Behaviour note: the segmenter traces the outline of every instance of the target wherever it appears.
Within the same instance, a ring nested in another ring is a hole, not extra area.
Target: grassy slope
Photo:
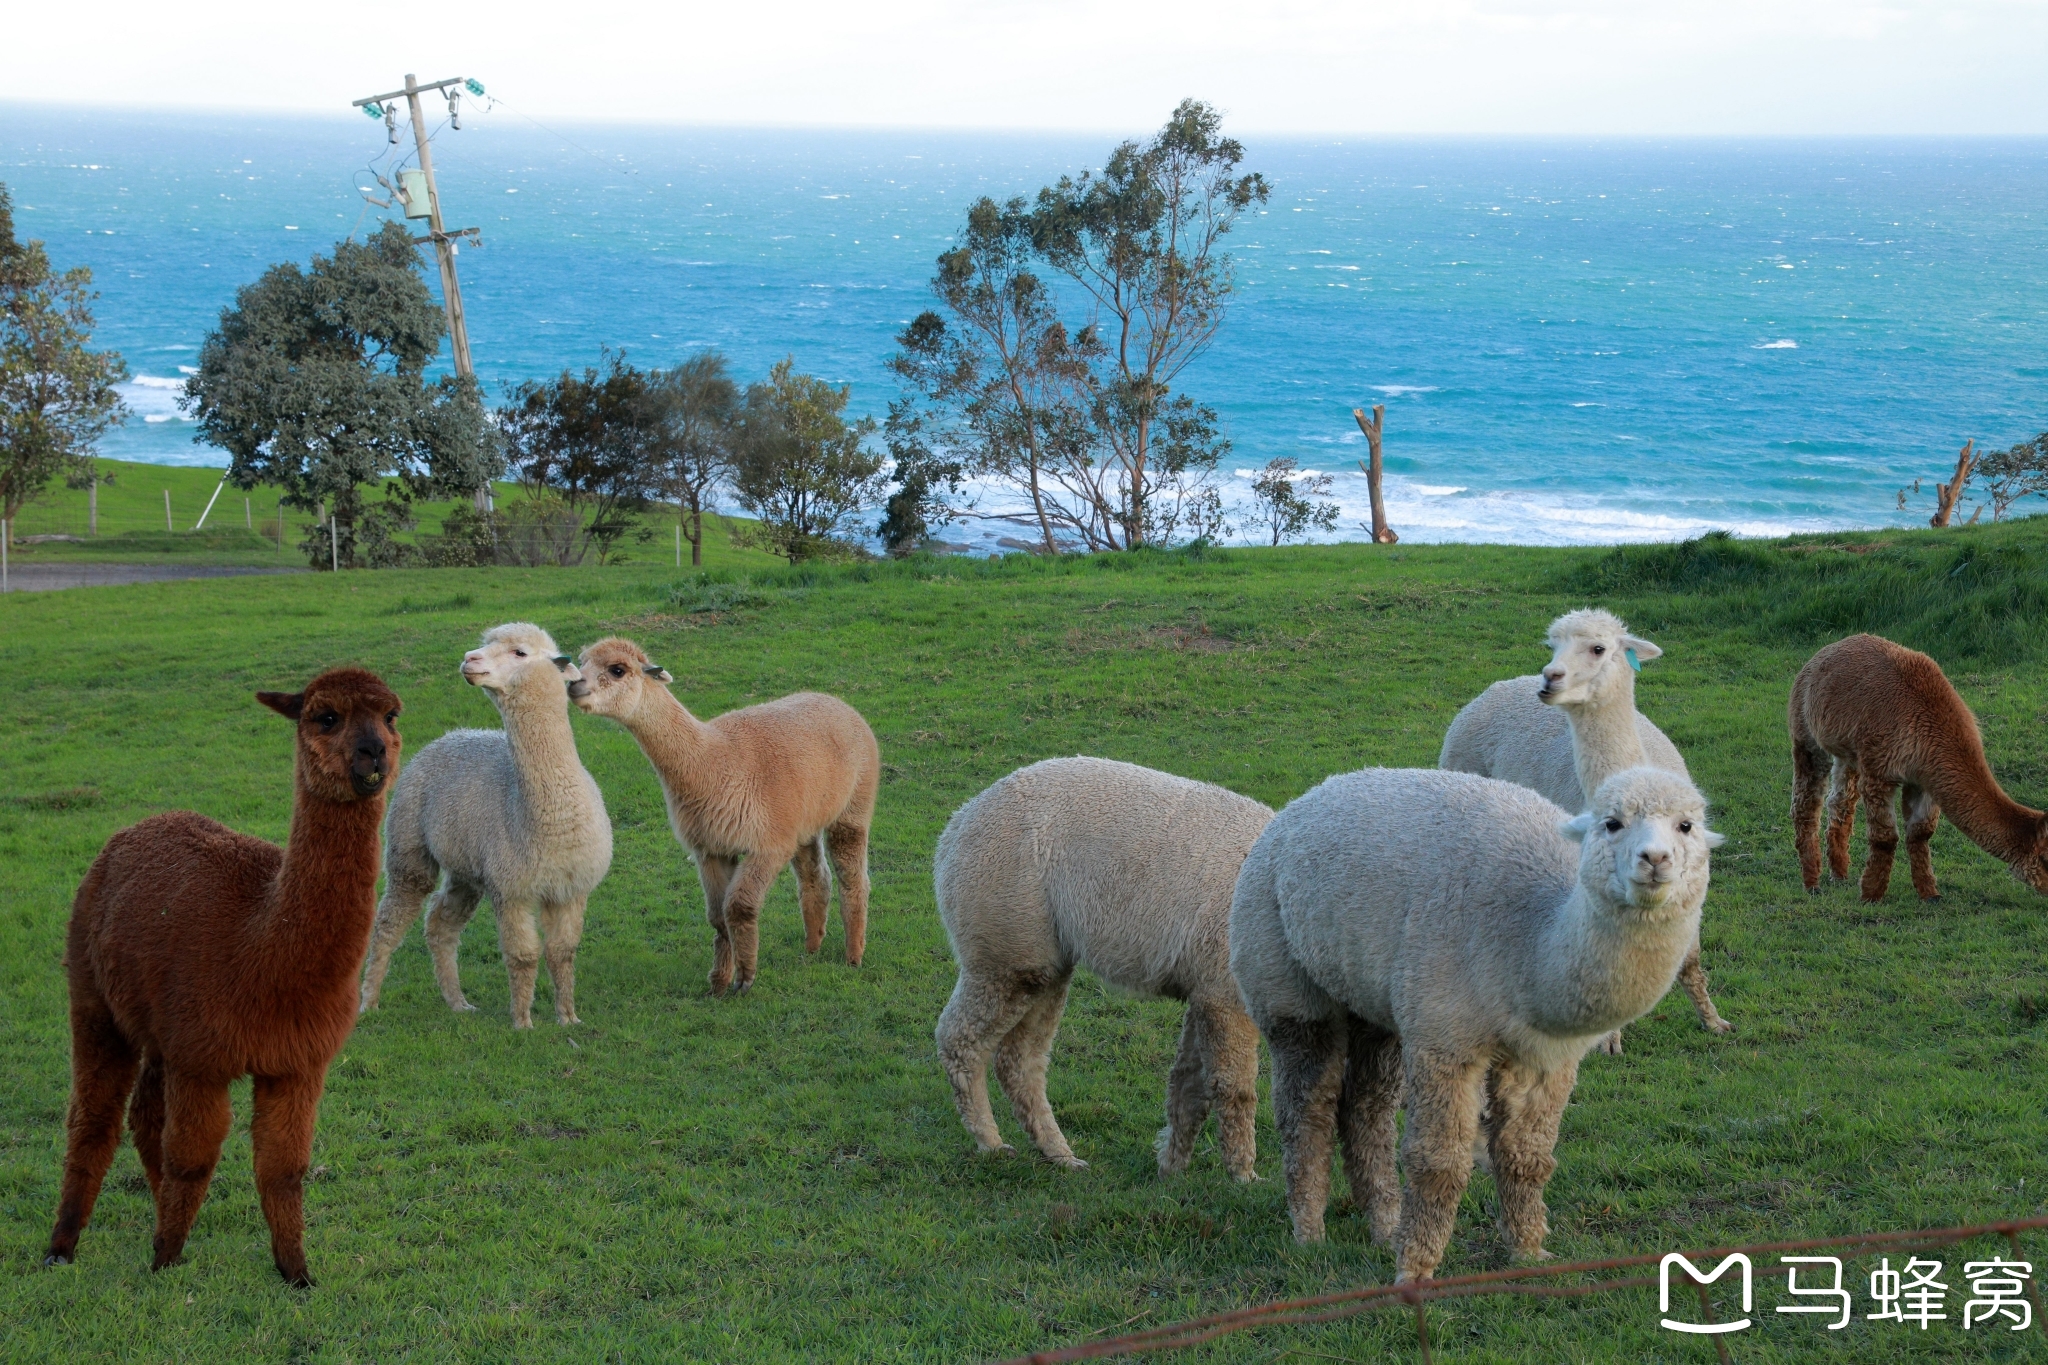
[[[286,509],[283,552],[277,546],[278,489],[265,485],[249,492],[221,486],[221,468],[163,466],[102,459],[99,464],[115,477],[99,489],[99,533],[82,543],[58,542],[10,547],[13,562],[174,562],[257,567],[306,568],[306,559],[298,547],[313,519],[307,514]],[[59,481],[20,512],[13,529],[16,539],[49,533],[89,536],[87,491],[67,488]],[[674,515],[654,511],[641,520],[656,533],[653,541],[642,546],[629,535],[621,546],[630,562],[669,563],[673,552]],[[709,517],[706,538],[707,563],[773,563],[772,557],[728,550],[723,518]],[[419,526],[411,539],[438,533],[451,502],[415,503]],[[497,484],[499,506],[523,496],[514,483]],[[220,488],[203,530],[192,529]],[[164,494],[170,494],[172,521],[166,530]]]
[[[931,1028],[954,977],[930,896],[929,851],[950,810],[998,775],[1045,755],[1094,752],[1221,782],[1278,806],[1334,771],[1373,763],[1429,765],[1454,710],[1489,681],[1538,667],[1542,627],[1562,608],[1602,601],[1669,651],[1644,672],[1638,700],[1685,751],[1727,834],[1703,937],[1716,998],[1740,1032],[1710,1039],[1678,993],[1631,1031],[1627,1057],[1589,1059],[1567,1119],[1551,1196],[1553,1252],[1578,1258],[2041,1212],[2044,906],[1951,828],[1934,845],[1946,899],[1921,906],[1900,871],[1884,904],[1801,894],[1787,832],[1783,700],[1799,662],[1833,633],[1866,626],[1935,652],[1979,714],[1998,770],[2020,796],[2048,798],[2044,522],[1950,533],[1619,552],[1364,547],[869,568],[683,584],[667,571],[454,571],[204,582],[16,597],[0,603],[0,661],[11,684],[0,831],[0,1312],[12,1356],[307,1359],[971,1359],[1389,1275],[1356,1216],[1334,1213],[1328,1245],[1300,1250],[1288,1241],[1270,1110],[1261,1105],[1260,1185],[1234,1187],[1207,1140],[1189,1177],[1161,1184],[1150,1153],[1180,1011],[1078,982],[1053,1063],[1051,1097],[1089,1172],[973,1158],[932,1053]],[[406,698],[409,745],[495,717],[453,669],[481,626],[538,619],[569,645],[615,630],[645,641],[704,714],[808,686],[838,691],[871,718],[888,766],[876,833],[868,966],[805,959],[788,878],[765,913],[760,984],[742,1001],[704,998],[711,939],[650,770],[622,731],[577,717],[582,755],[603,786],[618,834],[613,873],[592,900],[580,974],[583,1028],[511,1033],[491,927],[472,925],[463,954],[473,1016],[444,1010],[416,930],[329,1081],[308,1197],[314,1294],[277,1285],[250,1182],[245,1106],[182,1267],[148,1275],[149,1203],[132,1150],[122,1151],[75,1269],[36,1269],[55,1199],[68,1075],[60,944],[70,891],[108,833],[152,811],[186,806],[276,839],[288,815],[289,737],[248,695],[347,660],[379,668]],[[1707,1360],[1707,1346],[1658,1331],[1653,1293],[1578,1303],[1476,1302],[1432,1311],[1439,1360]],[[1860,1322],[1841,1334],[1769,1312],[1783,1284],[1759,1274],[1759,1327],[1734,1341],[1738,1359],[2016,1358],[2032,1337],[1960,1331],[1960,1294],[1932,1332]],[[1260,1361],[1287,1345],[1335,1359],[1409,1358],[1413,1327],[1393,1316],[1225,1340],[1185,1358]],[[1490,1182],[1475,1176],[1445,1273],[1494,1267]]]

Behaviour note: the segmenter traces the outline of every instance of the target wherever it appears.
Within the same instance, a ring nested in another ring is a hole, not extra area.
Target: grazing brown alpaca
[[[1796,775],[1791,811],[1803,881],[1809,892],[1817,891],[1821,868],[1820,824],[1824,796],[1827,810],[1826,858],[1833,877],[1842,881],[1849,873],[1849,842],[1859,792],[1865,808],[1869,854],[1859,887],[1864,901],[1879,901],[1887,890],[1899,836],[1889,802],[1898,790],[1912,881],[1921,899],[1937,899],[1928,846],[1943,810],[1973,842],[2008,864],[2019,880],[2048,894],[2048,816],[2008,798],[1991,772],[1974,716],[1931,658],[1874,635],[1858,634],[1822,648],[1802,668],[1793,686],[1787,713]]]
[[[355,979],[373,920],[384,795],[399,760],[398,697],[371,672],[347,667],[322,674],[298,694],[258,692],[257,700],[297,722],[294,812],[285,850],[187,811],[153,816],[112,836],[75,895],[66,948],[73,1043],[73,1083],[61,1201],[45,1264],[70,1263],[120,1139],[123,1103],[157,1208],[153,1270],[177,1261],[230,1129],[229,1082],[252,1074],[254,1171],[278,1271],[293,1286],[310,1287],[303,1247],[302,1187],[327,1067],[351,1031],[356,1015]]]

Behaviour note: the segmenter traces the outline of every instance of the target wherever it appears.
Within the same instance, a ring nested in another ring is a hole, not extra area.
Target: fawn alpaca
[[[1860,794],[1866,812],[1868,857],[1859,888],[1863,900],[1878,901],[1887,891],[1899,835],[1889,803],[1896,788],[1899,795],[1912,882],[1921,899],[1939,898],[1928,847],[1943,810],[1973,842],[2007,863],[2017,878],[2037,891],[2048,893],[2048,815],[2010,799],[1992,775],[1974,716],[1932,658],[1876,636],[1861,633],[1826,646],[1810,659],[1795,679],[1787,711],[1796,777],[1791,811],[1803,882],[1809,892],[1818,891],[1822,857],[1820,830],[1823,796],[1827,811],[1826,857],[1833,878],[1847,879],[1854,809]]]
[[[399,754],[398,697],[372,672],[350,668],[323,673],[298,694],[257,692],[259,701],[297,723],[294,808],[286,849],[246,836],[190,811],[158,814],[112,836],[75,895],[66,948],[73,1044],[73,1083],[61,1201],[45,1264],[70,1263],[119,1142],[124,1104],[157,1210],[153,1269],[176,1262],[208,1186],[231,1122],[228,1085],[243,1074],[254,1076],[254,1170],[278,1271],[293,1286],[310,1287],[303,1246],[302,1189],[326,1070],[355,1023],[355,972],[369,939],[379,865],[378,827]]]

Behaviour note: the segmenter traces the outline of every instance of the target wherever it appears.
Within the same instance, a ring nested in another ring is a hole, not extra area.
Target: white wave
[[[1798,349],[1798,343],[1791,339],[1780,339],[1757,344],[1751,349]]]
[[[1603,407],[1607,405],[1602,403],[1592,402],[1572,402],[1571,407],[1578,408]]]
[[[138,386],[155,389],[174,390],[183,390],[184,380],[146,375],[135,375],[130,382]],[[182,371],[187,367],[179,367]]]
[[[1375,391],[1391,396],[1399,396],[1407,394],[1426,393],[1439,391],[1439,386],[1395,385],[1377,385],[1371,386]]]
[[[196,375],[200,372],[197,367],[193,367],[181,365],[177,367],[180,373],[187,376]]]
[[[1424,496],[1437,497],[1446,497],[1464,493],[1470,490],[1465,486],[1433,485],[1419,484],[1408,485],[1413,491]]]
[[[147,424],[165,423],[177,420],[177,414],[155,413],[145,414],[144,419]]]

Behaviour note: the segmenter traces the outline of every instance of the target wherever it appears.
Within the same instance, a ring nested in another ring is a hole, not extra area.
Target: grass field
[[[98,490],[98,532],[92,533],[87,492],[55,482],[17,516],[10,554],[15,562],[174,562],[249,567],[306,568],[307,558],[298,548],[314,518],[281,506],[278,489],[265,485],[246,492],[223,484],[220,468],[164,466],[100,459],[99,466],[113,478]],[[655,508],[636,520],[654,534],[645,544],[630,534],[619,545],[626,562],[673,565],[674,510]],[[706,517],[705,567],[777,563],[772,555],[731,549],[723,517]],[[417,529],[406,540],[437,534],[453,502],[416,502]],[[499,507],[524,496],[515,482],[495,484]],[[50,541],[33,545],[17,543],[26,538],[54,534],[81,537],[82,541]],[[284,526],[282,548],[277,541],[280,516]],[[689,546],[679,547],[686,562]]]
[[[0,662],[10,683],[0,833],[0,1354],[11,1360],[976,1360],[1263,1300],[1384,1281],[1392,1267],[1349,1209],[1334,1209],[1327,1245],[1290,1243],[1270,1108],[1261,1102],[1259,1184],[1233,1185],[1208,1137],[1187,1177],[1161,1183],[1151,1153],[1180,1010],[1077,983],[1052,1065],[1051,1100],[1089,1171],[974,1157],[935,1059],[931,1031],[954,977],[930,892],[929,853],[950,811],[1001,773],[1051,754],[1097,753],[1218,782],[1278,806],[1337,770],[1431,763],[1454,711],[1489,682],[1541,666],[1543,626],[1564,608],[1606,604],[1668,651],[1642,673],[1638,703],[1682,747],[1726,834],[1704,923],[1705,962],[1733,1037],[1707,1036],[1678,992],[1630,1031],[1627,1056],[1588,1059],[1560,1141],[1549,1250],[1571,1259],[2039,1214],[2048,1148],[2048,906],[1947,825],[1933,846],[1945,899],[1921,905],[1900,869],[1883,904],[1801,892],[1788,831],[1784,700],[1797,665],[1827,639],[1866,628],[1935,653],[1978,714],[1999,774],[2022,800],[2048,797],[2048,520],[1953,531],[1605,551],[1366,546],[774,570],[424,571],[224,580],[17,596],[0,601]],[[572,648],[610,631],[641,639],[704,715],[804,687],[837,691],[870,717],[887,764],[872,852],[875,909],[864,969],[844,967],[837,922],[809,961],[788,877],[764,913],[760,981],[745,999],[706,998],[711,936],[649,767],[622,730],[577,716],[580,751],[604,790],[618,837],[612,874],[592,898],[578,981],[583,1027],[511,1032],[491,925],[472,923],[462,955],[474,1015],[444,1009],[416,930],[329,1079],[307,1199],[314,1292],[277,1282],[250,1180],[246,1085],[237,1089],[238,1126],[180,1267],[147,1273],[151,1208],[133,1151],[123,1149],[74,1268],[40,1269],[60,1171],[68,1048],[60,948],[71,890],[109,833],[151,812],[184,806],[274,840],[286,833],[291,736],[250,694],[346,661],[378,668],[403,696],[408,747],[496,716],[454,669],[483,626],[524,617]],[[1659,1330],[1654,1291],[1579,1302],[1472,1301],[1431,1310],[1437,1361],[1710,1361],[1712,1344]],[[1759,1263],[1758,1326],[1731,1341],[1736,1361],[2039,1358],[2037,1335],[1961,1329],[1962,1251],[1948,1255],[1949,1320],[1925,1331],[1865,1320],[1868,1261],[1849,1266],[1859,1320],[1841,1333],[1774,1312],[1785,1282]],[[1394,1313],[1316,1328],[1244,1334],[1179,1356],[1204,1361],[1415,1359],[1411,1321]],[[1491,1181],[1474,1176],[1443,1274],[1498,1267]]]

